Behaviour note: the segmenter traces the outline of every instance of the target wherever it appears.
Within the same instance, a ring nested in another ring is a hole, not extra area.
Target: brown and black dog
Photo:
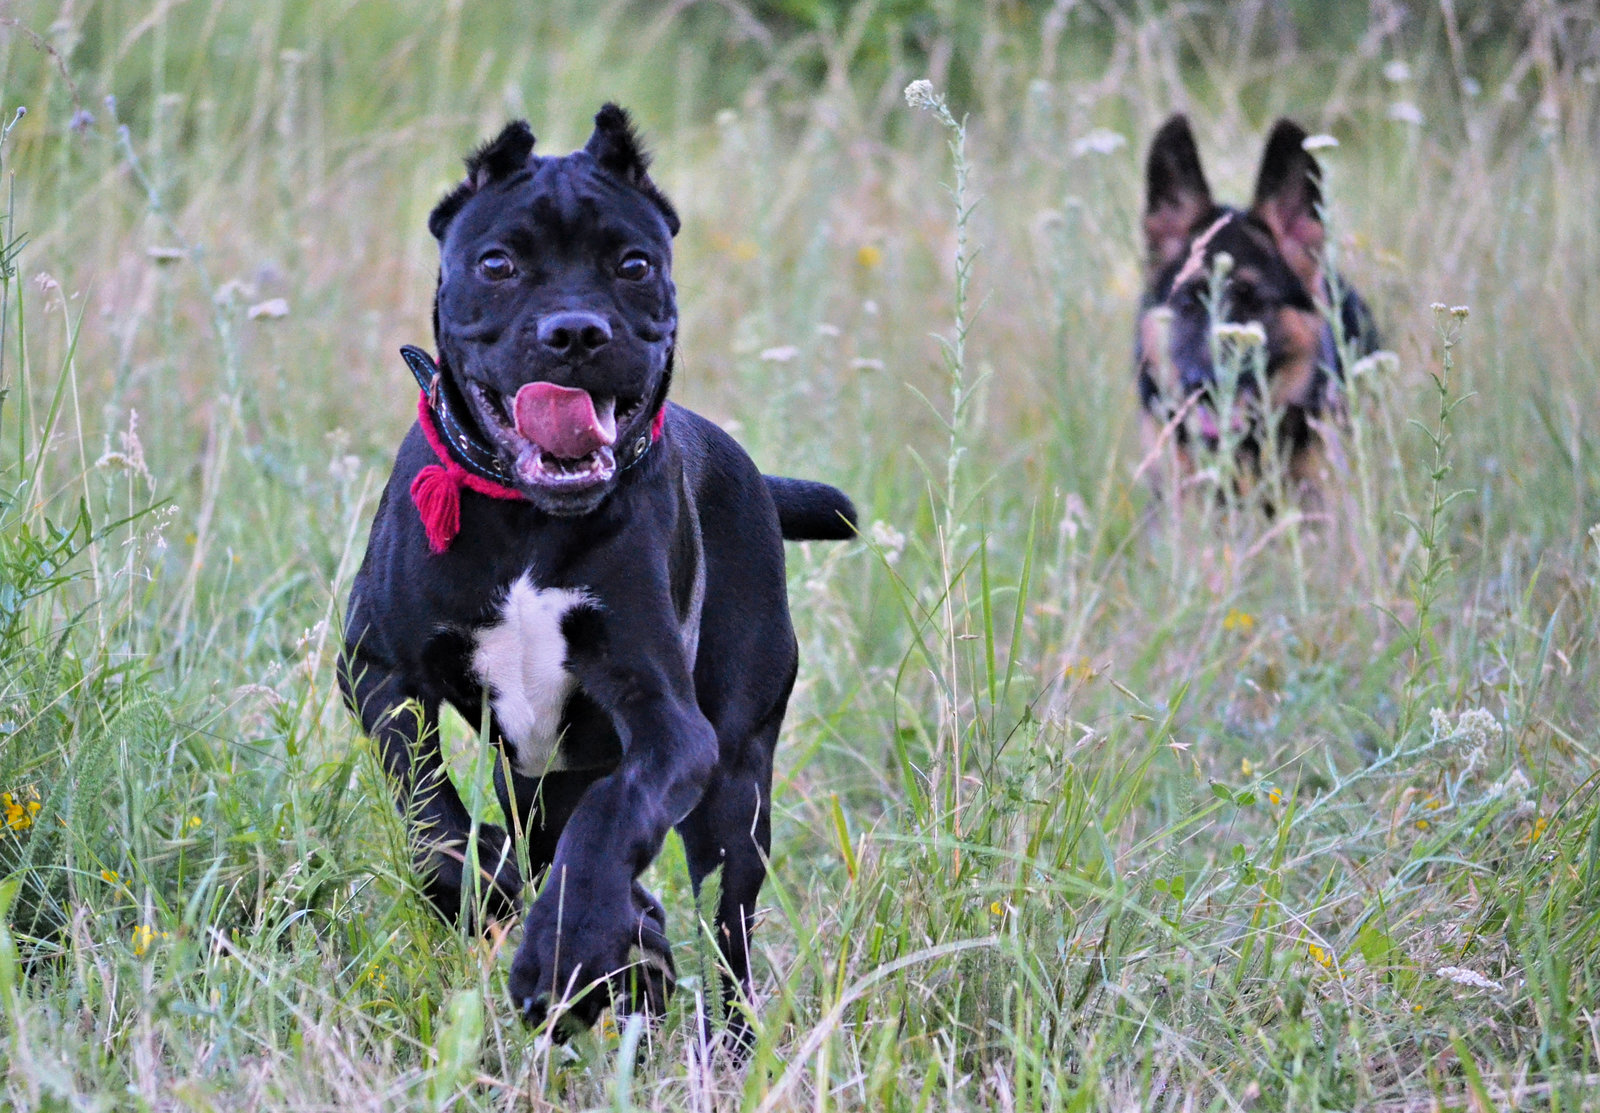
[[[1156,134],[1148,156],[1145,216],[1147,285],[1136,335],[1137,388],[1152,431],[1166,430],[1175,445],[1182,473],[1194,471],[1197,452],[1233,451],[1240,487],[1247,487],[1263,472],[1263,449],[1275,442],[1287,463],[1289,482],[1303,489],[1316,487],[1323,453],[1317,424],[1338,421],[1343,413],[1344,357],[1366,355],[1378,346],[1368,306],[1340,277],[1325,272],[1320,166],[1305,147],[1306,133],[1292,121],[1280,118],[1269,135],[1258,173],[1254,199],[1247,211],[1214,202],[1187,118],[1173,115]]]

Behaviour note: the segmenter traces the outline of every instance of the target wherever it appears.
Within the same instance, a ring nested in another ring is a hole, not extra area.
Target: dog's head
[[[1235,432],[1241,431],[1250,407],[1264,400],[1272,409],[1312,406],[1324,324],[1313,296],[1322,289],[1321,262],[1324,232],[1320,217],[1320,167],[1304,147],[1305,131],[1287,119],[1278,120],[1269,136],[1259,169],[1254,199],[1248,212],[1219,205],[1213,200],[1187,119],[1176,114],[1160,129],[1149,151],[1144,228],[1147,247],[1147,291],[1135,346],[1144,403],[1164,418],[1173,403],[1198,395],[1195,411],[1200,435],[1214,445],[1219,438],[1212,395],[1218,380],[1217,358],[1225,336],[1263,338],[1261,358],[1245,362],[1237,387],[1242,404],[1235,414]],[[1259,326],[1231,331],[1218,325]],[[1261,382],[1250,366],[1261,368]]]
[[[669,388],[677,319],[670,244],[680,225],[675,210],[648,176],[648,159],[625,111],[609,103],[596,114],[594,133],[584,148],[564,156],[537,156],[528,124],[515,121],[466,160],[467,177],[434,208],[428,223],[441,248],[434,321],[444,389],[454,392],[531,503],[552,514],[576,515],[595,509],[615,485],[619,472],[615,450],[647,436]]]

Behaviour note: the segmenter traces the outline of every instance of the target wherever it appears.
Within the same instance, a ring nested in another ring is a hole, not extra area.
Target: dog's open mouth
[[[1224,439],[1220,415],[1207,397],[1202,396],[1190,407],[1184,424],[1189,436],[1203,443],[1212,449],[1218,448]],[[1235,440],[1245,437],[1250,433],[1253,424],[1250,410],[1243,399],[1237,399],[1231,409],[1228,422],[1228,434]]]
[[[483,427],[513,461],[516,478],[526,485],[556,491],[581,491],[608,483],[616,473],[615,445],[619,428],[626,428],[643,406],[643,399],[592,395],[586,391],[545,382],[526,383],[515,395],[504,394],[476,381],[468,379],[466,393]]]

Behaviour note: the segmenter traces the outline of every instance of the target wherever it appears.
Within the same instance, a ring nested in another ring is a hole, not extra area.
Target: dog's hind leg
[[[738,1045],[747,1049],[754,1039],[747,1011],[754,1001],[750,962],[750,940],[759,892],[764,884],[771,844],[770,799],[773,753],[782,715],[781,710],[742,745],[743,761],[719,769],[696,808],[677,827],[683,842],[692,883],[697,895],[704,880],[720,866],[720,899],[715,914],[715,932],[725,968],[722,989],[730,1033]]]

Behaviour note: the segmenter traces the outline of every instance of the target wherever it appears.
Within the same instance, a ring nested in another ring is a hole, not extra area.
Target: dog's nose
[[[612,331],[608,322],[597,314],[579,311],[570,311],[551,315],[540,321],[537,333],[537,342],[551,353],[562,356],[589,356],[606,345],[612,340]]]

